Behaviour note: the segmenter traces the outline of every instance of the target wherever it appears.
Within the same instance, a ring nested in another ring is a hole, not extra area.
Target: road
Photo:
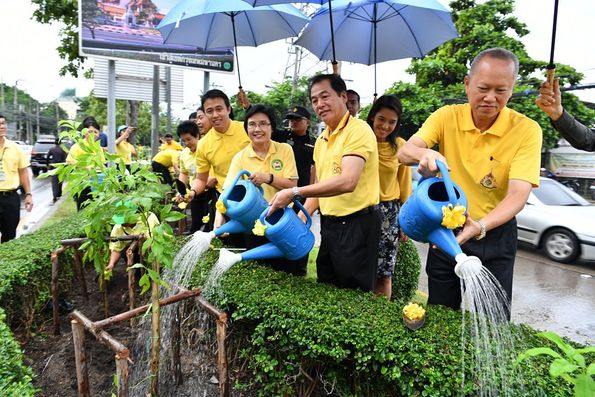
[[[32,185],[32,190],[34,206],[30,213],[24,210],[23,200],[21,203],[21,219],[17,229],[17,237],[24,233],[30,232],[39,226],[48,215],[53,211],[54,207],[52,202],[51,179],[36,179],[30,174]]]

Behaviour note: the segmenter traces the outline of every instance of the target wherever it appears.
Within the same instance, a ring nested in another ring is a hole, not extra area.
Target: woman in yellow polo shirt
[[[119,157],[123,159],[126,169],[130,172],[132,160],[132,157],[137,155],[134,145],[129,142],[130,135],[137,129],[135,127],[131,127],[126,125],[121,125],[123,126],[118,127],[118,131],[119,137],[115,140],[116,152]]]
[[[268,202],[279,190],[297,186],[298,175],[293,150],[289,144],[276,142],[271,140],[272,133],[276,128],[276,120],[273,110],[267,106],[259,104],[251,106],[245,115],[244,127],[251,141],[252,142],[233,157],[224,185],[224,189],[228,187],[240,170],[247,170],[252,174],[249,178],[254,184],[263,188],[264,196]],[[276,270],[281,270],[296,275],[302,276],[306,274],[307,257],[294,261],[290,261],[283,258],[277,258],[261,262],[271,265]],[[245,239],[247,248],[252,248],[269,242],[265,237],[246,235]],[[222,214],[217,213],[216,225],[221,223]]]
[[[384,295],[390,299],[392,291],[392,279],[399,249],[399,240],[407,238],[400,230],[398,219],[399,209],[411,193],[412,187],[411,171],[409,167],[399,163],[397,156],[398,148],[405,143],[404,139],[398,137],[399,123],[402,113],[402,105],[399,99],[393,95],[382,95],[373,105],[367,117],[367,122],[373,130],[377,140],[379,161],[380,197],[379,209],[381,214],[381,236],[379,246],[379,256],[375,294]]]

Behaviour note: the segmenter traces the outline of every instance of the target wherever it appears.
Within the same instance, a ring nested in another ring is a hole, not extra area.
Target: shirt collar
[[[510,110],[506,105],[499,113],[497,118],[493,124],[489,129],[483,132],[498,136],[502,136],[507,130],[509,126],[508,125]],[[467,104],[467,108],[463,115],[462,123],[462,131],[480,131],[475,125],[472,116],[471,108],[469,104]]]
[[[265,158],[277,152],[277,147],[274,141],[271,140],[269,147],[269,148],[265,157]],[[248,156],[252,158],[256,157],[261,158],[256,153],[253,148],[252,144],[251,144],[249,145],[248,146]]]
[[[350,115],[348,110],[342,118],[337,126],[335,130],[331,131],[329,127],[327,126],[321,135],[323,139],[328,140],[333,133],[339,133],[348,123],[351,116]]]

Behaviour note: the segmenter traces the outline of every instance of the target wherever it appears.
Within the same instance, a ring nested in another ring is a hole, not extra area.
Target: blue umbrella
[[[458,36],[449,11],[436,0],[333,0],[334,40],[339,60],[371,65],[386,61],[414,57],[421,57],[441,44]],[[322,60],[327,60],[331,57],[328,27],[326,23],[326,15],[330,10],[324,5],[315,14],[296,42],[296,44],[306,48]],[[376,66],[375,68],[375,92],[376,90]]]
[[[332,0],[300,0],[296,1],[288,0],[243,0],[246,2],[255,7],[261,6],[278,4],[297,3],[305,3],[318,4],[322,5],[328,3],[328,12],[330,28],[331,36],[332,58],[332,62],[334,73],[338,75],[338,68],[337,64],[335,47],[334,42],[334,29],[332,7]]]
[[[157,27],[164,39],[164,43],[191,45],[204,50],[229,47],[233,46],[235,50],[240,90],[242,88],[237,50],[237,46],[256,46],[280,39],[297,36],[309,19],[296,8],[289,4],[259,7],[253,7],[241,0],[182,0],[169,12]]]

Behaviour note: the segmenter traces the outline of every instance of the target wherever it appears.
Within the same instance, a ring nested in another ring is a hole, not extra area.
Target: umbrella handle
[[[555,75],[556,68],[555,65],[548,65],[546,72],[546,76],[547,84],[548,82],[550,88],[553,89],[553,87]]]
[[[250,107],[250,103],[245,92],[241,86],[239,88],[238,97],[238,101],[241,107],[246,110],[247,109]]]
[[[338,62],[334,61],[332,62],[333,74],[340,76],[340,66]]]

